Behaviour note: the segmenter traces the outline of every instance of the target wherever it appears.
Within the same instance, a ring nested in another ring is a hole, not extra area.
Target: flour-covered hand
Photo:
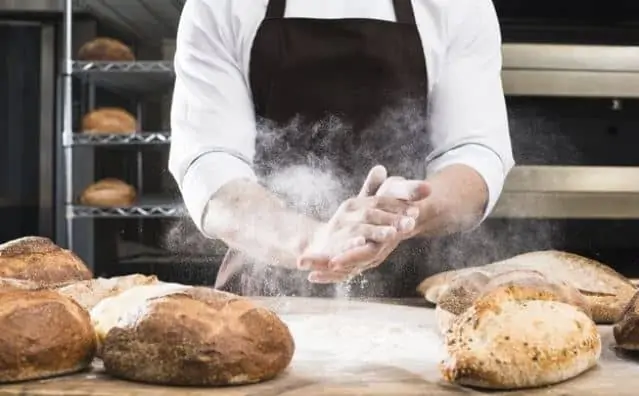
[[[361,194],[345,201],[327,223],[321,225],[312,235],[298,260],[298,269],[325,272],[331,272],[329,264],[334,257],[339,257],[343,252],[352,250],[371,242],[381,244],[387,243],[396,239],[398,233],[410,232],[414,227],[418,213],[410,202],[399,199],[380,196],[368,196]],[[367,180],[363,189],[376,190],[374,184],[381,185],[380,174],[380,168],[377,168]],[[385,169],[381,168],[384,174],[385,180]]]
[[[430,193],[430,189],[427,183],[423,181],[409,180],[399,177],[384,178],[383,182],[379,183],[380,179],[372,177],[378,171],[374,168],[370,173],[360,193],[359,198],[374,194],[377,199],[396,199],[410,205],[410,216],[412,221],[406,220],[405,227],[398,227],[396,233],[382,242],[368,239],[363,244],[360,238],[357,243],[347,244],[341,252],[330,259],[326,269],[318,269],[309,274],[309,281],[317,283],[332,283],[341,282],[368,269],[378,266],[394,251],[401,241],[412,235],[419,212],[413,203],[426,198]],[[370,183],[371,179],[377,181],[377,186]]]

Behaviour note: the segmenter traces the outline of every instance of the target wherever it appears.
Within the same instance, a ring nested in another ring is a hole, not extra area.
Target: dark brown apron
[[[379,163],[387,166],[389,174],[413,178],[425,178],[425,159],[429,151],[426,125],[428,81],[424,53],[410,0],[393,0],[396,22],[370,19],[330,19],[284,18],[286,0],[271,0],[253,43],[250,65],[250,83],[256,112],[260,126],[256,146],[255,170],[266,185],[283,169],[307,166],[333,176],[342,185],[340,201],[357,193],[369,169]],[[307,274],[300,271],[257,265],[238,251],[229,251],[218,273],[215,287],[244,295],[330,296],[339,293],[354,295],[396,297],[412,295],[420,279],[417,270],[424,261],[424,241],[412,240],[404,243],[377,269],[369,271],[347,285],[331,286],[309,284],[305,281]],[[329,218],[334,207],[318,204],[310,214],[322,220]],[[300,198],[282,191],[282,197],[294,208],[309,211],[307,202],[297,208]]]

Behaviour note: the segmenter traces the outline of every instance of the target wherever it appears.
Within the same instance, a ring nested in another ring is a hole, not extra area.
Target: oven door
[[[40,235],[54,238],[54,190],[55,120],[54,116],[55,102],[55,26],[31,21],[0,20],[0,52],[6,60],[0,63],[0,117],[0,215],[3,221],[0,230],[0,242],[26,235]]]
[[[504,45],[504,87],[507,99],[513,148],[517,165],[509,176],[499,203],[489,219],[478,230],[461,237],[467,254],[460,258],[464,262],[457,265],[479,265],[523,252],[546,249],[565,250],[598,259],[628,276],[638,277],[639,231],[639,120],[639,48],[623,46],[571,45],[518,43]]]

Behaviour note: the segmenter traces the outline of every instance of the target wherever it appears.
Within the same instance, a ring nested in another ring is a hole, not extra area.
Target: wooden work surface
[[[220,388],[176,388],[146,385],[112,379],[101,372],[98,362],[92,371],[71,376],[0,387],[0,395],[23,395],[46,396],[50,395],[133,396],[260,396],[373,395],[379,396],[424,395],[430,396],[483,393],[446,384],[441,381],[437,365],[443,354],[442,342],[435,325],[434,310],[411,301],[402,301],[414,306],[398,305],[398,301],[372,302],[321,299],[284,298],[280,299],[263,299],[264,303],[276,310],[291,328],[297,344],[296,354],[290,368],[277,379],[256,385]],[[635,396],[639,391],[639,361],[615,351],[610,326],[600,327],[603,338],[604,350],[598,367],[579,377],[565,383],[542,389],[506,393],[516,395],[578,396],[587,395],[618,396],[622,395]]]

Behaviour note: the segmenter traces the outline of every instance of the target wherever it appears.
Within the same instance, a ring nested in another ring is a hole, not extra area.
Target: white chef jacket
[[[208,202],[218,189],[230,181],[240,179],[257,180],[251,164],[255,153],[256,121],[249,82],[249,62],[253,39],[264,17],[268,0],[187,0],[179,24],[174,61],[176,76],[171,112],[172,141],[170,150],[169,169],[179,185],[186,208],[200,230],[209,235],[203,228],[203,215]],[[505,178],[514,164],[501,79],[501,35],[495,10],[491,0],[412,0],[428,72],[428,133],[423,138],[429,140],[432,151],[425,159],[427,173],[431,174],[453,164],[464,164],[473,168],[484,178],[489,194],[489,201],[484,214],[484,218],[491,212],[502,191]],[[285,17],[332,18],[366,18],[395,21],[392,0],[288,0]]]

